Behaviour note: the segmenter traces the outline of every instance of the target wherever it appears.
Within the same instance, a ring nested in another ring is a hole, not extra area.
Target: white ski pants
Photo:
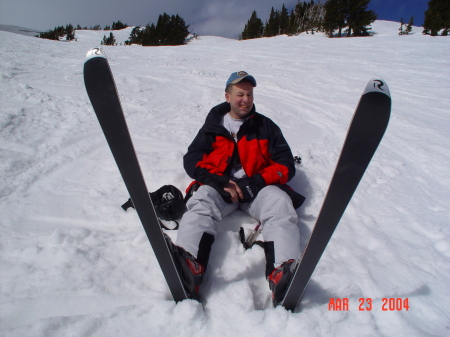
[[[197,258],[200,241],[204,233],[209,233],[215,238],[219,223],[226,215],[239,208],[262,223],[262,234],[265,242],[273,242],[274,248],[275,267],[290,259],[297,259],[300,254],[300,236],[297,224],[298,218],[289,196],[276,186],[267,186],[261,190],[253,201],[248,203],[226,203],[215,189],[206,185],[202,185],[187,202],[187,211],[183,216],[179,228],[176,243]]]

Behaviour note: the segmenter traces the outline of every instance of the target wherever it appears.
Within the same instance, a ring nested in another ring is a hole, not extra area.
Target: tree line
[[[252,14],[239,38],[242,40],[263,37],[270,37],[283,34],[292,35],[307,31],[314,33],[314,30],[321,30],[324,11],[322,2],[315,4],[314,1],[308,2],[298,1],[297,5],[289,12],[283,3],[281,10],[276,10],[272,7],[268,20],[264,23],[258,16],[256,11],[253,11]]]
[[[240,39],[248,39],[262,37],[268,37],[285,34],[290,35],[296,35],[305,32],[312,33],[320,31],[326,33],[328,37],[333,37],[335,30],[338,30],[337,37],[342,36],[343,30],[346,27],[346,36],[364,36],[369,35],[369,25],[376,20],[377,16],[372,10],[366,10],[370,0],[329,0],[325,2],[304,1],[298,0],[296,7],[289,12],[283,3],[281,10],[276,10],[272,7],[268,20],[264,23],[257,15],[256,11],[253,12],[243,31],[240,36]]]
[[[189,34],[189,25],[186,25],[184,19],[177,14],[171,16],[166,13],[162,13],[159,17],[156,25],[152,23],[144,27],[136,26],[132,31],[129,38],[125,43],[127,45],[136,44],[144,46],[180,45],[184,44]]]
[[[371,0],[330,0],[315,2],[298,0],[296,6],[289,12],[283,3],[281,10],[276,10],[272,7],[268,20],[264,23],[254,10],[239,37],[241,40],[280,35],[284,34],[291,35],[297,35],[304,32],[310,33],[323,32],[329,37],[356,36],[370,36],[370,26],[377,18],[376,12],[367,9]],[[423,34],[438,35],[441,30],[441,35],[448,35],[450,26],[450,0],[429,0],[428,9],[425,13],[424,28]],[[400,35],[412,34],[413,16],[407,25],[401,20]]]
[[[269,18],[264,24],[254,10],[239,38],[243,40],[262,37],[270,37],[283,34],[295,35],[305,32],[313,34],[318,31],[323,32],[330,37],[353,36],[365,36],[370,35],[370,24],[377,19],[377,15],[371,10],[367,10],[370,0],[328,0],[324,2],[304,1],[298,0],[296,7],[289,12],[283,3],[281,10],[276,10],[272,7]],[[156,24],[150,23],[144,27],[138,26],[134,28],[125,44],[137,44],[145,46],[178,45],[185,43],[189,33],[189,26],[178,14],[170,16],[165,13],[160,15]],[[425,15],[423,34],[448,36],[450,30],[450,0],[430,0]],[[75,39],[75,30],[102,30],[100,25],[83,28],[79,25],[75,28],[70,24],[40,33],[37,37],[54,40],[60,40],[64,38],[69,41]],[[403,21],[402,17],[399,35],[412,34],[413,16],[407,25]],[[119,20],[110,26],[105,26],[103,30],[119,30],[129,27]],[[110,32],[109,38],[105,35],[101,43],[105,45],[116,45],[114,34]]]
[[[151,22],[144,27],[138,26],[134,27],[128,39],[125,43],[126,45],[137,44],[144,46],[180,45],[184,44],[189,34],[189,25],[186,25],[184,19],[177,14],[171,16],[166,13],[159,15],[156,25]],[[55,27],[55,29],[40,33],[37,37],[54,40],[60,40],[64,38],[69,41],[75,39],[75,29],[71,24],[65,26]],[[103,30],[120,30],[128,27],[128,24],[123,24],[120,20],[116,22],[113,22],[112,26],[106,26]],[[101,42],[102,45],[116,45],[116,40],[114,35],[111,31],[108,37],[106,34]],[[97,25],[88,29],[92,30],[102,30],[101,26]],[[87,30],[87,27],[83,28],[78,24],[76,30]],[[193,34],[194,38],[197,35]]]
[[[75,33],[74,28],[71,24],[67,24],[69,25],[56,27],[52,30],[49,30],[45,32],[41,32],[37,37],[45,39],[55,40],[59,40],[63,37],[65,36],[67,41],[70,41],[75,39]]]
[[[75,40],[75,30],[102,30],[101,26],[97,25],[89,28],[85,27],[83,28],[78,24],[76,28],[71,24],[64,26],[56,26],[53,30],[49,30],[45,32],[41,32],[37,37],[46,39],[55,40],[60,40],[65,37],[65,40],[70,41]],[[113,22],[112,26],[106,26],[103,30],[120,30],[128,27],[128,25],[122,23],[119,19],[117,22]]]

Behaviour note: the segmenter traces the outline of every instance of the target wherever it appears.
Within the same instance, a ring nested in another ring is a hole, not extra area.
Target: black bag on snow
[[[184,213],[185,213],[186,209],[185,201],[181,191],[173,185],[164,185],[156,191],[149,193],[151,200],[155,209],[156,214],[160,220],[163,220],[163,226],[165,221],[173,221],[178,223]],[[135,208],[130,197],[127,202],[122,205],[122,207],[125,211],[130,207]],[[166,228],[169,229],[175,229],[179,226],[176,226],[176,228]]]

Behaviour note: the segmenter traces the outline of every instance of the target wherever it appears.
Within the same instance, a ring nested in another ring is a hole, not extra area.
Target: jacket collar
[[[230,104],[228,102],[224,102],[212,108],[207,116],[205,121],[205,125],[220,125],[221,120],[223,116],[231,110]],[[253,104],[253,106],[251,110],[248,115],[248,117],[252,117],[255,115],[256,109],[255,104]]]

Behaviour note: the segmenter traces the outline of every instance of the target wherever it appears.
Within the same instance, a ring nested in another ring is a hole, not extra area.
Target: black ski
[[[281,303],[286,309],[294,311],[301,298],[315,268],[355,191],[375,152],[386,130],[390,116],[391,100],[389,88],[383,80],[374,78],[368,83],[356,109],[345,140],[334,174],[311,236],[305,249],[299,260],[295,273],[285,296]]]
[[[84,79],[87,92],[102,129],[112,153],[143,226],[171,292],[174,300],[179,301],[188,298],[179,276],[155,212],[143,177],[128,129],[119,98],[114,79],[105,54],[100,48],[94,48],[88,52],[84,66]]]

